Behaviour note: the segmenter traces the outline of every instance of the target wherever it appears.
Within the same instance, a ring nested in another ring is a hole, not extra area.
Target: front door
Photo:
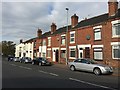
[[[55,50],[53,50],[53,62],[55,62]]]
[[[79,58],[83,58],[83,48],[79,48]]]
[[[90,51],[89,47],[85,47],[85,58],[90,58]]]
[[[59,58],[58,51],[57,49],[55,54],[57,55],[55,55],[56,59],[56,62],[58,62]]]

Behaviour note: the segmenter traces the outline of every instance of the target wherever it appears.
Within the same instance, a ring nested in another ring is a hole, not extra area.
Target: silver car
[[[92,72],[96,75],[105,74],[113,73],[113,68],[107,65],[102,64],[98,64],[95,60],[85,59],[78,59],[80,58],[76,59],[72,62],[68,62],[68,67],[69,65],[70,70],[75,71],[76,70],[80,70],[85,71]]]

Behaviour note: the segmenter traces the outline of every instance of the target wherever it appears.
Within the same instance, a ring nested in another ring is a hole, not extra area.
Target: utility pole
[[[68,37],[67,32],[68,34],[68,13],[69,9],[67,8],[66,7],[67,15],[67,24],[66,37],[66,66],[68,63],[68,42],[67,41]]]

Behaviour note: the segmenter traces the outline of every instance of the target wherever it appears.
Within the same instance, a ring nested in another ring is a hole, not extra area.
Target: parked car
[[[32,59],[29,57],[22,57],[21,59],[20,57],[20,62],[23,63],[32,63]]]
[[[76,70],[80,70],[85,71],[92,72],[96,75],[104,74],[108,74],[113,73],[113,68],[107,65],[102,64],[98,64],[95,60],[87,59],[80,59],[79,58],[75,59],[73,62],[69,62],[68,65],[70,69],[70,70],[75,71]]]
[[[14,62],[20,62],[20,58],[19,57],[15,57],[14,60]]]
[[[46,58],[41,57],[40,57],[33,59],[32,63],[33,65],[36,64],[41,66],[44,65],[51,65],[51,61],[50,63]]]
[[[14,56],[9,55],[8,57],[8,61],[13,61],[14,60]]]

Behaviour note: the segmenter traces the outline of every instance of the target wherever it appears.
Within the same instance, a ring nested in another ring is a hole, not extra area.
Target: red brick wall
[[[83,44],[93,44],[94,34],[92,27],[93,26],[89,27],[83,28],[78,29],[77,34],[76,32],[77,36],[77,43],[78,45]],[[86,37],[88,35],[90,35],[90,40],[87,40]]]
[[[104,52],[103,50],[104,56],[104,63],[105,63],[114,67],[117,66],[118,68],[118,64],[120,61],[116,60],[112,58],[112,49],[111,42],[116,42],[120,41],[120,38],[112,38],[112,26],[111,21],[108,21],[107,23],[103,25],[103,34],[102,32],[103,36],[103,38],[104,50],[103,48]],[[119,65],[119,67],[120,67],[120,66]]]
[[[109,16],[113,15],[117,12],[118,8],[118,2],[108,2],[109,6],[108,4],[108,8]]]
[[[59,42],[60,38],[59,40],[59,35],[53,35],[55,36],[51,36],[51,43],[52,41],[51,46],[54,47],[59,47]]]

